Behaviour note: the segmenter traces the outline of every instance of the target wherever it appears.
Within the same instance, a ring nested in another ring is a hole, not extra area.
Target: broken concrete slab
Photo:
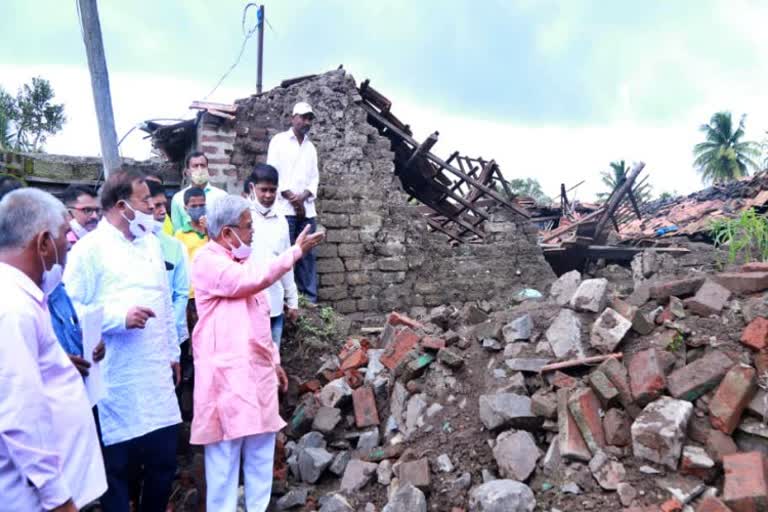
[[[547,340],[550,344],[556,357],[560,358],[575,357],[584,357],[584,350],[581,340],[581,321],[578,315],[569,309],[562,309],[547,330],[545,334]]]
[[[341,410],[334,407],[326,407],[324,406],[319,408],[317,414],[316,414],[312,424],[312,429],[325,434],[329,434],[334,431],[334,430],[341,420]]]
[[[591,347],[599,352],[604,353],[612,353],[632,326],[631,321],[625,318],[612,308],[606,308],[600,315],[592,325],[590,343]]]
[[[534,324],[530,314],[526,313],[506,324],[502,329],[503,339],[507,342],[512,342],[520,340],[529,340],[533,333]]]
[[[581,282],[581,274],[576,270],[572,270],[560,276],[552,285],[550,289],[550,295],[559,306],[565,306],[570,302]]]
[[[670,476],[656,479],[656,485],[668,492],[683,505],[689,504],[702,493],[706,489],[706,485],[700,480],[696,478],[688,477],[677,475],[670,475]]]
[[[340,491],[348,493],[357,492],[363,488],[372,478],[377,469],[378,465],[374,463],[366,462],[354,459],[349,461],[344,472],[340,486]]]
[[[303,481],[310,483],[316,483],[322,474],[330,465],[333,460],[333,455],[323,448],[305,448],[298,453],[298,460],[299,472]]]
[[[496,439],[496,443],[493,450],[493,454],[498,466],[500,475],[505,478],[521,481],[525,481],[535,469],[537,462],[542,453],[537,446],[533,437],[528,431],[508,431],[500,434]]]
[[[705,279],[703,275],[693,277],[656,283],[651,286],[649,292],[650,298],[662,301],[667,299],[672,296],[678,297],[682,297],[694,294],[703,283]]]
[[[707,278],[693,297],[685,300],[685,306],[692,312],[703,317],[719,314],[725,306],[731,295],[730,290]]]
[[[319,400],[322,405],[331,408],[338,407],[348,402],[352,395],[352,390],[344,378],[343,377],[332,381],[325,385],[321,390],[319,396]]]
[[[631,426],[633,454],[637,457],[666,466],[672,469],[677,469],[683,445],[686,435],[687,425],[693,411],[693,405],[689,402],[664,396],[649,404],[645,408]]]
[[[335,493],[320,499],[320,506],[319,512],[354,512],[353,508],[344,496],[337,493]]]
[[[570,306],[577,311],[584,311],[596,313],[600,313],[605,308],[607,301],[608,280],[604,278],[584,280],[579,286],[570,301]]]
[[[531,401],[529,397],[516,394],[503,392],[494,394],[480,395],[479,400],[479,415],[484,426],[490,430],[508,427],[528,429],[535,428],[541,425],[542,419],[533,414]]]

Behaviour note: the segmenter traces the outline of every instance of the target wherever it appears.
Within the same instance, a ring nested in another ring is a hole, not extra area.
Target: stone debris
[[[569,304],[581,282],[581,274],[576,270],[572,270],[559,277],[552,285],[550,289],[550,295],[558,306],[563,306]]]
[[[547,330],[545,334],[547,341],[549,342],[556,357],[560,358],[577,357],[584,357],[584,351],[581,340],[581,319],[576,313],[568,309],[561,309],[558,315]]]
[[[531,399],[526,396],[513,393],[497,393],[493,395],[481,395],[479,399],[479,417],[485,427],[490,430],[509,427],[520,428],[533,428],[541,424],[541,420],[533,413]]]
[[[501,433],[496,439],[496,443],[493,450],[493,454],[498,466],[500,475],[504,478],[521,481],[525,481],[532,473],[541,454],[532,435],[525,431],[510,431]]]
[[[368,483],[376,472],[378,465],[374,463],[366,462],[356,459],[349,461],[343,475],[340,486],[341,491],[347,493],[359,491]]]
[[[604,353],[610,353],[614,351],[626,334],[632,327],[632,322],[621,315],[615,310],[610,308],[606,308],[593,324],[591,332],[590,345],[599,352]]]
[[[631,426],[632,448],[635,456],[656,463],[665,465],[673,470],[677,469],[686,433],[687,426],[693,410],[692,403],[667,397],[662,397],[647,406]]]
[[[485,483],[477,487],[470,492],[469,507],[469,512],[533,512],[536,506],[536,500],[532,491],[528,486],[518,481],[502,479]]]
[[[505,325],[502,329],[503,340],[509,343],[521,340],[529,340],[533,333],[534,324],[530,314],[525,314]]]
[[[399,486],[397,490],[392,496],[389,501],[382,510],[382,512],[427,512],[427,503],[426,498],[423,492],[414,486],[408,483],[404,483]]]
[[[626,472],[624,466],[617,461],[612,459],[602,450],[598,450],[594,456],[589,462],[588,466],[594,478],[603,489],[608,490],[616,490],[618,486],[626,477]]]
[[[604,278],[597,279],[588,279],[583,281],[579,286],[570,301],[570,306],[577,311],[583,311],[595,313],[600,313],[605,307],[607,303],[608,280]]]

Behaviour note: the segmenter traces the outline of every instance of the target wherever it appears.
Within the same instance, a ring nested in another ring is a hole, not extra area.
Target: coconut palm
[[[602,192],[597,194],[597,198],[598,202],[602,202],[606,201],[612,192],[627,179],[630,168],[624,160],[610,162],[610,171],[603,171],[600,173],[601,177],[601,181],[605,186],[608,192]],[[638,186],[636,182],[632,189],[635,196],[640,202],[644,202],[650,199],[651,189],[650,184],[643,184]]]
[[[755,160],[760,154],[759,144],[751,141],[742,141],[744,134],[745,119],[746,115],[742,115],[738,123],[738,127],[734,130],[731,113],[725,111],[715,113],[711,118],[709,123],[701,126],[700,131],[704,132],[706,141],[695,145],[693,153],[695,158],[694,163],[701,175],[704,182],[721,183],[735,180],[749,174],[750,170],[755,170],[759,168]]]

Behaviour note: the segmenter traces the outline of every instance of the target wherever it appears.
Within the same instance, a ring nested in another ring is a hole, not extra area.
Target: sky
[[[746,139],[762,141],[768,128],[768,59],[762,58],[768,45],[768,2],[744,0],[647,0],[643,2],[613,2],[609,0],[390,0],[386,2],[333,0],[265,0],[268,25],[265,34],[264,89],[275,87],[283,79],[335,69],[341,64],[359,82],[366,79],[393,101],[393,112],[412,127],[418,140],[437,130],[441,137],[432,151],[444,157],[455,151],[497,160],[506,178],[536,177],[548,195],[557,196],[561,182],[569,187],[585,180],[574,192],[576,199],[590,200],[603,189],[599,175],[614,160],[644,161],[654,192],[691,192],[704,187],[692,163],[692,147],[703,138],[698,128],[719,110],[746,115]],[[192,118],[191,101],[205,99],[229,103],[255,93],[257,38],[249,39],[239,64],[213,94],[208,95],[225,71],[234,63],[243,41],[242,18],[245,0],[133,0],[129,2],[101,1],[99,5],[118,139],[143,120]],[[99,155],[99,140],[87,66],[75,0],[1,0],[0,5],[0,87],[12,92],[36,75],[49,79],[56,93],[56,101],[64,104],[68,120],[62,131],[48,140],[46,152],[77,155]],[[143,132],[134,129],[119,146],[123,156],[140,159],[151,157],[151,147]],[[248,10],[247,26],[255,22],[255,9]]]

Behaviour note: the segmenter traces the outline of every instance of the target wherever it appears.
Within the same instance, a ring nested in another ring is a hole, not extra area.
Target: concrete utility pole
[[[264,24],[265,22],[264,5],[259,5],[257,13],[258,46],[257,69],[257,82],[256,86],[257,94],[262,93],[263,50],[264,36]]]
[[[105,57],[97,5],[97,0],[78,0],[79,12],[90,74],[99,132],[105,179],[112,172],[120,168],[121,162],[119,154],[110,92],[108,72]]]

